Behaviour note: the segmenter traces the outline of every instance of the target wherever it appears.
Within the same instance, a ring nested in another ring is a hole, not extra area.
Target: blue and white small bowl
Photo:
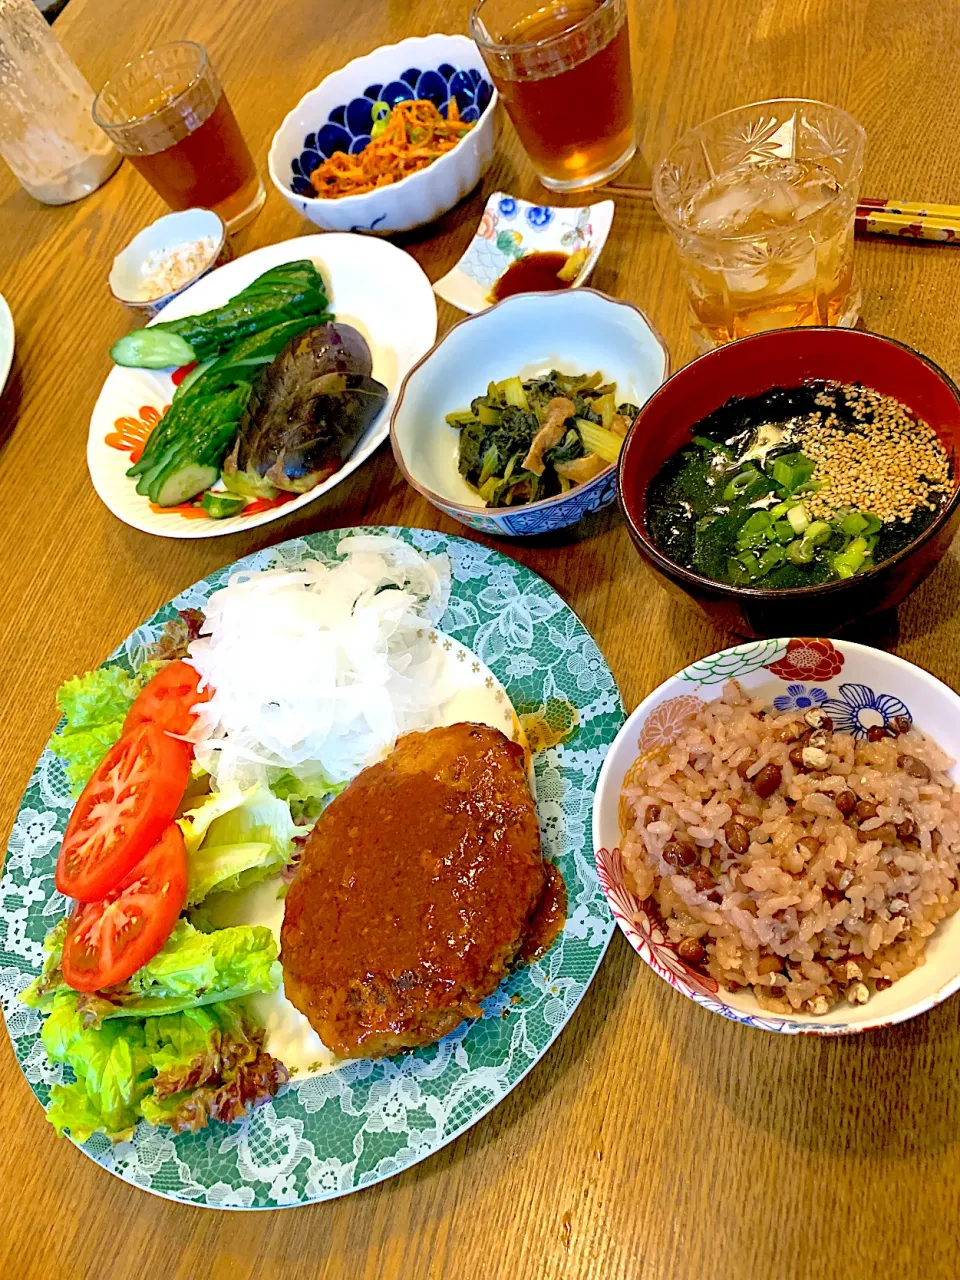
[[[908,717],[956,761],[960,759],[960,696],[929,673],[896,655],[848,641],[807,638],[757,640],[701,658],[660,685],[631,714],[609,750],[598,778],[593,811],[593,839],[598,874],[617,922],[632,947],[660,978],[703,1008],[747,1027],[793,1035],[841,1036],[892,1026],[929,1010],[960,989],[960,912],[942,921],[927,941],[925,963],[861,1005],[839,1004],[822,1016],[797,1013],[787,1017],[763,1010],[751,990],[728,991],[681,959],[646,901],[639,901],[626,882],[621,854],[620,797],[625,778],[641,754],[669,745],[701,704],[720,697],[724,682],[735,678],[751,696],[760,697],[781,711],[821,707],[841,730],[863,739],[873,727],[887,726],[894,717]],[[954,763],[949,775],[960,785],[960,766]]]
[[[567,373],[603,372],[604,379],[617,383],[617,399],[642,406],[667,377],[669,360],[662,338],[638,308],[589,289],[516,295],[456,324],[405,377],[391,421],[391,442],[395,458],[407,481],[439,510],[474,530],[500,536],[533,536],[562,529],[611,504],[615,497],[616,465],[612,465],[590,481],[555,497],[513,508],[487,508],[458,471],[459,432],[447,424],[445,415],[464,408],[492,382],[518,375],[527,378],[555,369]]]
[[[565,252],[569,254],[586,248],[587,256],[571,287],[576,288],[586,284],[611,230],[615,206],[612,199],[581,207],[557,207],[533,204],[504,192],[495,192],[488,199],[477,230],[463,255],[454,267],[432,287],[439,296],[467,313],[474,314],[492,305],[490,294],[495,283],[514,261],[532,252]]]
[[[492,162],[495,142],[495,109],[497,96],[475,43],[464,36],[436,35],[410,38],[354,59],[306,94],[285,118],[272,143],[267,161],[272,182],[292,207],[321,229],[391,235],[431,222],[452,207],[475,187]],[[454,148],[425,168],[392,185],[355,196],[331,199],[317,197],[308,176],[326,158],[338,151],[360,153],[370,140],[371,114],[375,101],[397,102],[417,98],[431,99],[444,115],[451,97],[456,99],[462,119],[476,125]]]

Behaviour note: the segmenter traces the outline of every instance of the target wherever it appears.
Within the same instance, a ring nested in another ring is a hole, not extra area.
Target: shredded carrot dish
[[[370,142],[359,154],[335,153],[323,162],[309,177],[319,197],[330,198],[358,195],[394,183],[426,167],[442,155],[453,149],[474,125],[460,120],[456,99],[451,97],[446,119],[429,100],[400,101],[391,109],[379,102],[375,107],[375,121]],[[379,106],[384,114],[377,117],[376,110]]]

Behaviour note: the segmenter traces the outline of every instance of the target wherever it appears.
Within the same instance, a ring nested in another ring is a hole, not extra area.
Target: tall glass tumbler
[[[627,164],[636,151],[635,123],[626,0],[552,0],[536,9],[533,0],[479,0],[470,17],[470,34],[476,42],[509,115],[543,185],[554,191],[571,191],[604,183]]]
[[[865,149],[865,131],[847,111],[824,103],[800,99],[779,99],[740,107],[708,120],[678,139],[653,174],[653,199],[679,250],[692,314],[692,337],[701,351],[764,330],[805,325],[855,325],[862,296],[854,275],[854,220]]]
[[[155,48],[126,64],[103,86],[94,103],[94,120],[173,210],[205,206],[218,214],[232,233],[256,217],[265,200],[265,190],[226,96],[203,46],[191,41],[178,41]]]
[[[40,202],[57,205],[76,201],[97,189],[118,167],[121,157],[90,119],[93,90],[61,46],[33,0],[0,0],[0,152],[26,191]]]

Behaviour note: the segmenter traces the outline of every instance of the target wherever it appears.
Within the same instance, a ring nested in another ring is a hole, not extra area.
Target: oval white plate
[[[130,464],[129,454],[104,443],[119,417],[139,418],[144,405],[161,411],[169,403],[174,389],[171,370],[156,371],[115,367],[108,375],[92,413],[87,447],[87,464],[96,491],[111,512],[132,527],[161,536],[188,539],[214,537],[258,527],[299,509],[333,488],[361,465],[387,436],[392,408],[404,375],[431,348],[436,336],[436,304],[429,280],[412,257],[387,242],[345,233],[298,237],[254,251],[212,272],[171,302],[156,319],[171,320],[220,306],[272,266],[309,257],[323,274],[335,318],[360,330],[369,344],[373,360],[373,375],[390,390],[387,404],[339,471],[314,489],[279,506],[253,515],[240,515],[221,520],[186,518],[176,511],[155,512],[125,473]]]
[[[4,389],[12,362],[15,342],[15,332],[13,318],[5,298],[0,293],[0,394]]]

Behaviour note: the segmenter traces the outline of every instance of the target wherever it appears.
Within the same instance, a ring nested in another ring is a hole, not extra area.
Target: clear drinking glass
[[[636,148],[634,110],[626,0],[551,0],[537,9],[531,0],[479,0],[470,15],[470,34],[476,42],[509,115],[543,185],[552,190],[567,191],[598,185],[611,178],[632,159]]]
[[[653,200],[678,246],[688,291],[694,340],[701,351],[764,330],[804,325],[855,325],[862,297],[854,277],[854,220],[867,136],[857,121],[841,108],[802,99],[778,99],[734,109],[697,126],[673,145],[653,175]]]
[[[130,61],[108,80],[94,101],[93,118],[174,211],[200,206],[214,210],[232,233],[252,220],[263,206],[265,191],[235,117],[204,47],[192,41],[179,41],[163,45]]]
[[[41,202],[56,205],[75,201],[97,189],[120,165],[120,156],[95,126],[89,114],[94,91],[61,46],[33,0],[0,0],[0,153],[28,193]]]

